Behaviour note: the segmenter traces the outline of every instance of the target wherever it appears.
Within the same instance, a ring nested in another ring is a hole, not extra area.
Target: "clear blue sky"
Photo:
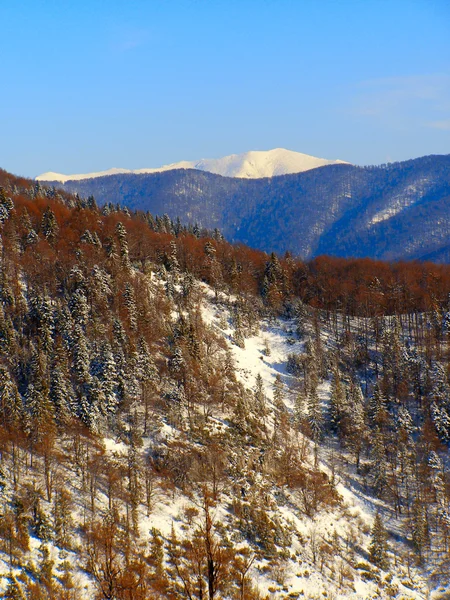
[[[144,168],[181,160],[215,157],[255,149],[286,148],[326,158],[338,158],[359,164],[374,164],[424,155],[450,153],[450,4],[448,0],[360,0],[356,1],[282,0],[0,0],[0,167],[31,177],[48,170],[66,173],[97,171],[113,167]]]

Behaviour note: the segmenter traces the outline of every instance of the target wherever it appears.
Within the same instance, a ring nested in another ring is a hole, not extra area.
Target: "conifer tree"
[[[359,384],[352,381],[350,387],[349,403],[346,416],[347,424],[347,437],[346,441],[351,449],[355,456],[357,469],[359,469],[361,452],[362,452],[364,443],[367,438],[367,428],[365,420],[365,415],[364,400],[361,388]]]
[[[346,408],[346,397],[339,369],[337,366],[334,370],[331,385],[331,389],[329,409],[329,417],[330,427],[333,432],[337,433],[340,429],[341,420],[343,419]]]
[[[380,429],[377,429],[372,436],[371,457],[371,469],[373,480],[373,484],[374,490],[378,497],[383,497],[387,486],[387,473],[388,471],[386,453],[386,440]]]
[[[15,382],[12,378],[6,366],[0,364],[0,417],[1,421],[4,425],[17,426],[21,423],[23,415],[23,408],[21,399]]]
[[[14,203],[12,199],[8,196],[7,196],[5,191],[3,187],[0,187],[0,225],[2,225],[9,217],[13,208],[14,208]]]
[[[43,214],[41,222],[41,231],[46,239],[50,244],[54,244],[58,236],[59,228],[54,212],[52,211],[50,207],[47,207]]]
[[[264,389],[264,385],[262,377],[260,373],[258,373],[255,380],[254,396],[255,400],[255,408],[254,412],[262,420],[263,424],[267,415],[267,401]]]
[[[128,316],[128,323],[131,330],[135,331],[137,327],[137,317],[138,317],[134,291],[130,283],[128,281],[125,285],[125,290],[123,294],[124,302],[127,310]]]
[[[116,234],[119,240],[120,256],[122,262],[122,266],[128,271],[131,267],[129,256],[127,232],[124,226],[121,222],[118,222],[116,226]]]
[[[322,436],[323,430],[323,416],[319,397],[317,392],[317,388],[313,388],[308,395],[307,401],[308,413],[308,420],[311,431],[312,439],[318,443]]]
[[[369,549],[370,561],[381,569],[387,569],[389,565],[388,552],[387,533],[382,520],[380,513],[376,513],[371,533],[371,540]]]
[[[422,561],[425,548],[429,545],[429,530],[424,503],[418,498],[416,498],[413,503],[412,512],[410,523],[411,531],[411,539],[415,550],[421,561]]]

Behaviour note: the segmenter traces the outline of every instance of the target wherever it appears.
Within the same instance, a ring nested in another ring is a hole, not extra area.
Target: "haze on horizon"
[[[279,147],[329,159],[339,159],[358,164],[374,164],[432,154],[450,154],[450,7],[445,0],[344,1],[244,0],[213,1],[187,0],[86,1],[25,0],[21,3],[6,0],[0,5],[2,70],[0,167],[21,175],[34,176],[49,170],[64,173],[87,173],[116,167],[138,169],[176,162]]]

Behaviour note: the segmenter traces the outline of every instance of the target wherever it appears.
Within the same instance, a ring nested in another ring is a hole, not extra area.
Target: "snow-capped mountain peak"
[[[267,151],[251,151],[239,154],[234,154],[216,159],[201,159],[197,161],[182,161],[155,168],[132,170],[114,168],[104,171],[85,174],[66,175],[53,172],[46,172],[35,178],[39,181],[55,181],[63,183],[69,181],[88,179],[117,174],[140,174],[160,172],[176,169],[195,169],[213,173],[228,177],[234,177],[254,179],[301,172],[327,165],[345,163],[345,161],[324,159],[281,148],[277,148]]]

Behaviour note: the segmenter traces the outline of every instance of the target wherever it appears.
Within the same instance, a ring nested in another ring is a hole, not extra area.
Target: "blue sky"
[[[448,0],[362,0],[356,1],[334,0],[107,0],[1,0],[0,71],[0,167],[30,177],[49,170],[66,173],[97,171],[113,167],[144,168],[182,160],[217,157],[232,153],[281,147],[327,158],[338,158],[359,164],[376,164],[430,154],[450,154],[450,5]]]

